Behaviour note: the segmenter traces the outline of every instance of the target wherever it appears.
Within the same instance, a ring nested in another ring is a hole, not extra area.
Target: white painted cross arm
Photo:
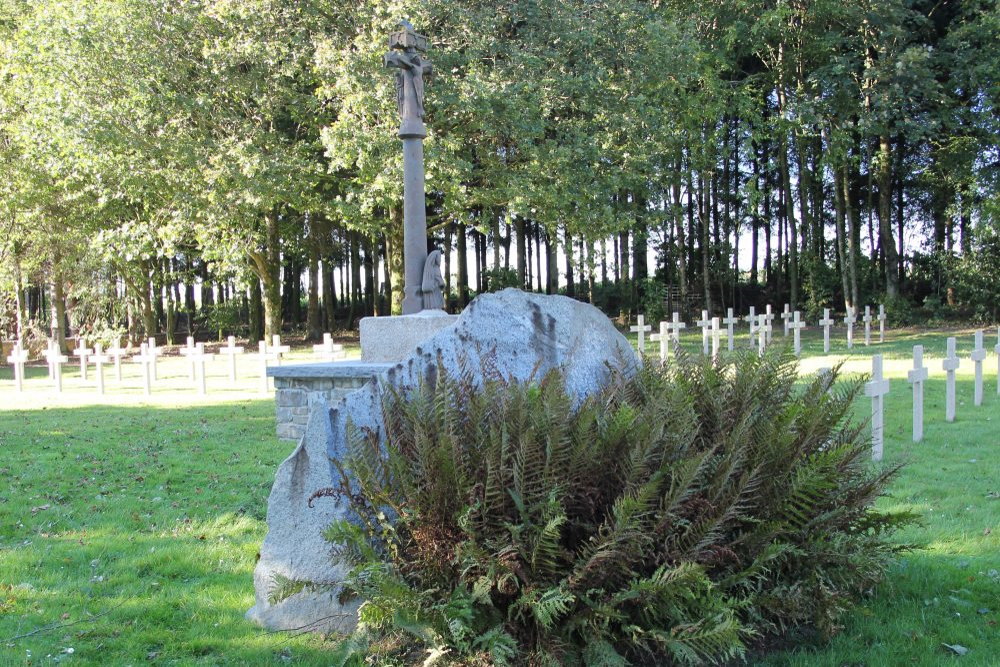
[[[282,345],[280,335],[276,334],[272,336],[272,344],[269,350],[276,355],[276,365],[281,365],[282,355],[289,353],[291,348],[287,345]]]
[[[63,355],[57,344],[51,344],[46,354],[46,359],[52,370],[52,378],[54,382],[57,393],[61,393],[62,389],[62,364],[69,362],[68,356]]]
[[[13,371],[16,389],[19,393],[23,390],[24,372],[24,366],[28,359],[28,352],[21,347],[20,342],[17,342],[14,347],[11,353],[6,359],[13,367]]]
[[[659,342],[659,356],[661,361],[665,361],[669,355],[669,342],[670,338],[669,323],[665,321],[661,321],[659,324],[659,332],[655,333],[650,336],[651,341],[655,342]]]
[[[644,315],[637,315],[637,326],[630,326],[630,331],[638,334],[637,341],[637,347],[639,352],[643,354],[645,353],[645,333],[651,331],[651,326],[646,324],[644,320]]]

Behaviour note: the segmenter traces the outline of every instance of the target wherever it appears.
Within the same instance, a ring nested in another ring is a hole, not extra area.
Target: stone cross
[[[975,343],[974,348],[971,353],[971,360],[973,361],[975,370],[974,393],[974,406],[981,406],[983,399],[983,362],[986,357],[986,351],[983,345],[983,338],[984,334],[983,330],[975,331]]]
[[[398,134],[403,144],[403,165],[404,195],[403,214],[404,280],[402,314],[414,314],[426,308],[422,291],[425,266],[428,260],[424,180],[423,139],[428,135],[423,121],[425,79],[430,77],[433,67],[423,56],[429,46],[426,37],[415,32],[413,26],[406,21],[401,21],[400,30],[391,34],[389,38],[390,51],[384,57],[385,66],[396,69],[395,78],[397,108],[400,118]]]
[[[753,319],[749,323],[749,345],[752,350],[758,346],[757,339],[760,334],[760,322],[764,320],[759,319],[764,315],[758,316],[755,315]]]
[[[767,339],[765,343],[770,344],[772,340],[773,328],[773,322],[775,318],[771,305],[767,303],[766,308],[765,315],[767,327],[761,330],[766,332]]]
[[[679,339],[680,331],[686,328],[686,324],[680,321],[679,313],[675,311],[672,315],[672,321],[668,324],[668,328],[671,332],[671,335],[674,341],[675,345],[679,346],[680,342]]]
[[[830,350],[830,327],[834,324],[834,320],[830,316],[830,308],[824,308],[824,313],[823,317],[818,323],[823,326],[824,332],[824,353],[828,354]]]
[[[727,326],[727,348],[731,353],[734,349],[734,326],[739,323],[740,318],[734,316],[733,308],[727,308],[727,317],[721,321]]]
[[[758,321],[754,306],[749,307],[749,315],[743,318],[749,325],[750,331],[749,345],[751,348],[755,347],[755,339]]]
[[[73,355],[79,358],[81,380],[87,381],[88,357],[94,352],[86,347],[84,339],[81,337],[78,342],[78,347],[73,351]]]
[[[196,374],[198,390],[200,395],[207,394],[206,383],[205,362],[213,360],[214,354],[206,354],[204,348],[204,343],[198,343],[195,352],[189,355],[189,358],[196,368]]]
[[[801,356],[801,347],[800,332],[803,327],[806,326],[806,322],[800,319],[800,311],[796,310],[794,313],[793,321],[788,325],[793,331],[793,349],[796,356]]]
[[[877,354],[872,357],[872,373],[871,380],[865,384],[865,395],[872,398],[872,460],[881,461],[883,457],[884,429],[883,412],[883,397],[889,393],[889,381],[883,377],[883,368],[882,355]]]
[[[94,353],[90,359],[95,363],[96,385],[97,391],[99,395],[105,394],[104,379],[104,374],[103,365],[111,360],[109,356],[105,355],[101,344],[96,342]]]
[[[236,359],[237,355],[243,354],[244,350],[243,346],[236,346],[235,336],[228,336],[226,347],[220,347],[219,354],[225,355],[229,357],[229,377],[231,382],[235,382],[237,374],[236,372],[237,368]]]
[[[865,327],[865,345],[870,346],[871,328],[872,318],[870,306],[865,305],[865,314],[863,318],[862,317]]]
[[[879,342],[884,343],[885,326],[886,320],[886,316],[884,304],[880,304],[877,319],[879,323]]]
[[[721,335],[720,318],[717,317],[713,317],[711,323],[712,349],[712,360],[717,360],[720,348]]]
[[[281,365],[281,361],[282,355],[290,352],[290,346],[281,344],[281,340],[280,335],[274,334],[272,337],[272,344],[270,349],[275,355],[276,363],[277,367]]]
[[[195,382],[196,374],[195,362],[193,358],[197,353],[197,347],[193,336],[187,336],[186,341],[186,347],[178,349],[180,355],[187,357],[189,364],[189,379],[192,384]]]
[[[844,323],[846,327],[847,343],[847,349],[853,349],[853,327],[856,321],[853,307],[847,307],[846,315],[844,319]]]
[[[261,365],[260,370],[260,389],[262,394],[268,394],[268,388],[267,369],[269,360],[276,360],[280,362],[280,352],[269,350],[266,341],[261,340],[258,344],[258,353],[251,356],[260,361]]]
[[[790,321],[792,316],[790,309],[790,305],[786,303],[784,306],[784,309],[780,316],[783,321],[783,334],[786,338],[789,334],[790,325]]]
[[[998,326],[997,333],[997,343],[994,348],[994,351],[997,356],[998,363],[997,376],[997,394],[1000,395],[1000,326]]]
[[[157,346],[155,337],[149,337],[146,353],[151,357],[151,375],[153,381],[158,381],[158,357],[162,355],[161,351]]]
[[[947,353],[942,362],[942,367],[946,372],[946,400],[945,404],[946,414],[946,421],[953,422],[955,418],[955,373],[959,366],[960,361],[956,354],[956,337],[949,337],[947,340]]]
[[[923,437],[923,405],[924,383],[928,378],[929,372],[927,367],[923,365],[923,346],[918,345],[913,347],[913,369],[908,372],[908,381],[913,387],[913,407],[912,418],[913,442],[921,442]]]
[[[134,355],[131,359],[132,362],[141,364],[143,372],[144,388],[144,394],[148,397],[151,393],[151,389],[152,367],[154,367],[156,362],[156,354],[150,352],[150,349],[146,343],[140,345],[140,355]]]
[[[69,358],[61,352],[57,342],[51,342],[46,354],[46,358],[50,368],[52,369],[52,377],[57,393],[62,393],[62,364],[68,362]]]
[[[323,343],[313,345],[313,349],[314,355],[325,361],[329,362],[344,357],[343,346],[334,343],[330,333],[324,333],[323,338]]]
[[[702,319],[697,321],[694,323],[702,329],[702,347],[704,356],[709,354],[709,336],[711,321],[709,318],[707,310],[702,310]]]
[[[771,325],[767,318],[767,314],[762,314],[758,316],[758,330],[757,334],[758,350],[759,355],[763,356],[765,352],[767,342],[770,337],[770,333]]]
[[[640,354],[645,354],[645,333],[651,331],[651,326],[644,323],[644,315],[637,315],[637,325],[630,327],[630,331],[638,333],[637,343],[637,347]]]
[[[117,382],[122,382],[122,374],[121,359],[128,354],[128,350],[120,346],[120,340],[118,340],[113,347],[106,351],[106,354],[113,359],[115,368]]]
[[[19,393],[23,391],[24,371],[24,366],[28,359],[28,352],[21,347],[20,341],[16,341],[11,353],[6,359],[13,367],[13,373],[16,389]]]
[[[669,323],[665,321],[661,321],[659,324],[659,333],[655,333],[650,336],[651,341],[655,342],[659,342],[659,354],[660,360],[665,362],[669,354],[670,327]]]

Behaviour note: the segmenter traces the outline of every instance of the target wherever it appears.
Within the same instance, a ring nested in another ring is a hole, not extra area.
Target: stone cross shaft
[[[767,342],[770,337],[770,332],[771,326],[765,313],[758,316],[758,332],[757,336],[758,346],[758,352],[760,356],[763,356],[765,352]]]
[[[678,312],[672,312],[672,321],[668,323],[668,328],[674,341],[675,346],[679,346],[680,341],[679,340],[680,331],[686,328],[686,323],[680,321],[680,317]]]
[[[333,343],[332,334],[328,333],[324,333],[323,338],[323,343],[313,345],[313,351],[315,356],[319,357],[322,361],[331,362],[345,356],[342,345]]]
[[[773,322],[775,318],[771,304],[766,304],[765,316],[767,327],[760,329],[765,332],[767,337],[766,343],[770,344],[772,339],[773,327]]]
[[[81,337],[78,342],[78,347],[73,351],[73,355],[79,358],[81,380],[87,381],[88,375],[88,358],[94,352],[86,347],[84,339]]]
[[[106,351],[107,355],[112,358],[115,368],[116,378],[118,382],[122,382],[122,369],[121,362],[122,358],[128,354],[128,350],[122,347],[119,339],[112,348]]]
[[[824,353],[827,354],[830,352],[830,327],[834,324],[834,320],[830,316],[830,308],[824,308],[824,313],[823,317],[818,323],[823,327],[824,333]]]
[[[727,317],[722,320],[723,324],[725,324],[727,328],[727,350],[731,353],[734,349],[734,326],[739,323],[740,318],[734,316],[733,308],[727,308]]]
[[[865,345],[870,346],[872,316],[870,306],[865,306],[865,314],[863,318],[865,329]]]
[[[214,355],[205,353],[204,347],[204,343],[198,343],[195,352],[188,357],[196,367],[196,374],[198,390],[200,395],[204,395],[207,393],[206,380],[205,363],[213,359]]]
[[[908,372],[908,382],[913,386],[913,403],[912,422],[913,442],[920,442],[923,438],[923,409],[924,383],[928,378],[929,372],[927,367],[923,365],[923,346],[918,345],[913,347],[913,369]]]
[[[237,368],[236,359],[237,355],[243,354],[244,350],[243,346],[236,346],[236,341],[235,336],[229,336],[227,340],[227,346],[219,348],[219,353],[229,357],[229,380],[235,383],[237,374],[236,372]]]
[[[640,354],[645,354],[645,333],[651,331],[651,326],[646,324],[644,320],[644,315],[637,315],[637,325],[629,328],[631,332],[637,333],[637,349]]]
[[[721,345],[721,327],[720,318],[714,316],[711,321],[712,356],[712,360],[716,360],[718,357]]]
[[[149,346],[144,342],[140,347],[140,354],[132,357],[133,363],[138,363],[142,366],[144,387],[144,393],[147,397],[151,394],[152,374],[152,367],[155,367],[156,354],[151,352]]]
[[[261,340],[258,344],[258,353],[252,357],[260,361],[260,389],[262,394],[268,394],[268,389],[267,369],[269,360],[280,360],[280,353],[272,350],[269,350],[266,341]]]
[[[17,392],[22,392],[24,379],[24,366],[28,359],[28,352],[22,348],[18,340],[15,344],[10,355],[6,359],[13,367],[13,373]]]
[[[153,381],[158,381],[158,359],[162,352],[157,346],[155,337],[149,337],[146,352],[151,358],[151,377]]]
[[[786,303],[784,306],[784,309],[780,316],[783,321],[783,333],[784,337],[789,336],[790,322],[792,315],[790,308],[790,305]]]
[[[959,366],[960,361],[956,354],[956,337],[949,337],[947,340],[947,353],[942,362],[942,367],[946,372],[946,400],[945,404],[946,416],[946,421],[953,422],[955,418],[955,373]]]
[[[428,135],[423,121],[425,79],[431,77],[432,65],[421,55],[427,51],[427,38],[415,32],[408,22],[402,21],[399,30],[388,37],[390,50],[384,57],[385,67],[395,68],[395,83],[397,107],[400,118],[399,136],[403,144],[404,199],[403,212],[404,280],[402,309],[404,315],[423,311],[422,281],[427,254],[423,140]]]
[[[883,366],[882,355],[878,354],[872,357],[872,371],[871,380],[865,384],[865,395],[872,399],[872,460],[881,461],[883,457],[884,431],[883,410],[883,397],[889,393],[889,381],[883,377]]]
[[[193,336],[187,336],[186,341],[186,347],[179,349],[179,353],[187,358],[189,362],[189,379],[192,384],[195,383],[196,377],[196,371],[194,357],[197,353],[197,347]]]
[[[95,346],[95,350],[91,359],[95,364],[96,386],[98,394],[102,396],[105,392],[104,379],[104,372],[103,367],[105,363],[111,361],[111,358],[105,354],[101,344],[97,343]]]
[[[62,392],[62,364],[67,363],[70,359],[65,355],[63,355],[57,343],[53,342],[50,346],[46,354],[46,358],[49,365],[52,370],[51,376],[58,394]]]
[[[983,345],[984,332],[981,330],[975,331],[975,343],[974,348],[971,353],[971,359],[974,364],[975,373],[974,390],[974,406],[981,406],[983,401],[983,362],[986,357],[986,351]]]
[[[659,333],[653,333],[650,337],[651,341],[655,342],[659,342],[659,355],[661,362],[665,362],[669,355],[670,326],[668,322],[662,320],[659,324]]]
[[[749,325],[750,330],[749,337],[749,344],[750,348],[754,348],[756,345],[755,339],[757,334],[758,319],[755,311],[755,307],[751,306],[749,309],[749,313],[744,319]]]
[[[793,349],[796,356],[801,356],[801,342],[800,333],[802,328],[806,326],[806,322],[800,319],[800,311],[795,310],[792,322],[788,325],[793,331]]]
[[[877,319],[879,323],[879,342],[884,343],[886,316],[884,304],[880,304]]]
[[[696,321],[696,325],[700,327],[702,331],[702,350],[704,355],[709,355],[709,337],[711,322],[707,310],[702,310],[702,315],[701,320]]]
[[[848,350],[853,348],[853,329],[856,319],[853,308],[848,306],[844,322],[846,328],[847,346]]]

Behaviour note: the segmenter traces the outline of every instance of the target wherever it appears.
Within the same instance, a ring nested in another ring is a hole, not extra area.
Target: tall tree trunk
[[[469,287],[467,247],[467,228],[465,224],[457,224],[457,242],[458,246],[457,250],[458,272],[457,276],[459,293],[459,299],[463,309],[469,303]]]
[[[166,341],[168,345],[173,345],[175,340],[176,324],[177,305],[174,286],[175,283],[170,260],[164,258],[161,264],[161,273],[162,281],[165,286],[166,303],[165,322],[165,331]]]
[[[852,192],[850,174],[848,163],[846,161],[842,167],[842,179],[845,216],[845,220],[848,226],[847,235],[847,268],[850,284],[850,302],[855,306],[860,303],[859,273],[860,255],[860,215],[852,201]]]
[[[263,320],[263,298],[260,281],[255,270],[249,281],[249,306],[248,310],[249,318],[249,339],[251,343],[264,339]]]
[[[281,288],[280,273],[281,268],[280,255],[280,240],[277,211],[271,211],[265,215],[265,248],[261,251],[250,252],[251,266],[261,283],[261,289],[264,314],[264,335],[269,340],[273,335],[281,334],[282,319],[280,286]]]
[[[838,261],[841,267],[840,276],[845,308],[853,308],[854,304],[850,287],[848,261],[846,251],[847,239],[846,224],[847,219],[844,192],[843,172],[839,167],[833,166],[835,198],[834,196],[835,210],[836,238],[836,246]]]
[[[546,230],[545,235],[546,261],[546,294],[558,294],[558,277],[557,258],[558,244],[555,231],[550,231]]]
[[[885,257],[886,292],[889,299],[893,299],[899,296],[899,259],[892,233],[892,154],[890,138],[888,133],[881,133],[879,141],[880,154],[878,162],[879,202],[879,227],[881,239],[881,243]]]
[[[515,220],[514,224],[516,239],[517,267],[517,272],[520,286],[523,290],[526,286],[528,263],[525,233],[525,220],[519,216]]]
[[[566,266],[566,280],[567,284],[566,293],[568,297],[576,297],[574,267],[574,255],[573,240],[571,235],[567,226],[564,230],[564,255]]]
[[[322,330],[319,291],[320,287],[320,278],[319,259],[320,249],[316,221],[311,218],[310,222],[308,244],[308,276],[307,311],[307,332],[310,339],[322,339]]]

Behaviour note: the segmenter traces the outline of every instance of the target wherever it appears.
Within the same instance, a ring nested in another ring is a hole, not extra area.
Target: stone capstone
[[[362,362],[398,362],[405,359],[419,345],[443,329],[453,325],[460,317],[449,314],[442,310],[425,310],[414,314],[398,316],[365,317],[360,320],[359,328]]]
[[[433,379],[440,368],[480,380],[487,374],[521,382],[540,379],[550,370],[561,368],[569,394],[580,400],[604,387],[615,371],[631,375],[641,364],[637,354],[601,311],[590,305],[562,296],[545,296],[510,289],[476,298],[454,323],[418,345],[402,362],[389,366],[384,372],[328,409],[317,400],[310,414],[307,431],[294,453],[280,465],[268,504],[268,532],[254,576],[257,603],[248,613],[248,617],[273,630],[311,625],[324,630],[327,617],[345,621],[338,629],[345,631],[352,628],[355,608],[338,605],[333,594],[299,593],[276,605],[269,605],[268,596],[274,585],[274,573],[296,580],[336,582],[344,569],[330,560],[331,546],[323,542],[322,531],[336,518],[348,516],[346,508],[331,498],[316,499],[310,509],[307,500],[318,489],[335,485],[336,473],[330,459],[340,459],[346,448],[347,424],[382,432],[382,394],[391,387],[405,390],[417,387],[423,379]]]

